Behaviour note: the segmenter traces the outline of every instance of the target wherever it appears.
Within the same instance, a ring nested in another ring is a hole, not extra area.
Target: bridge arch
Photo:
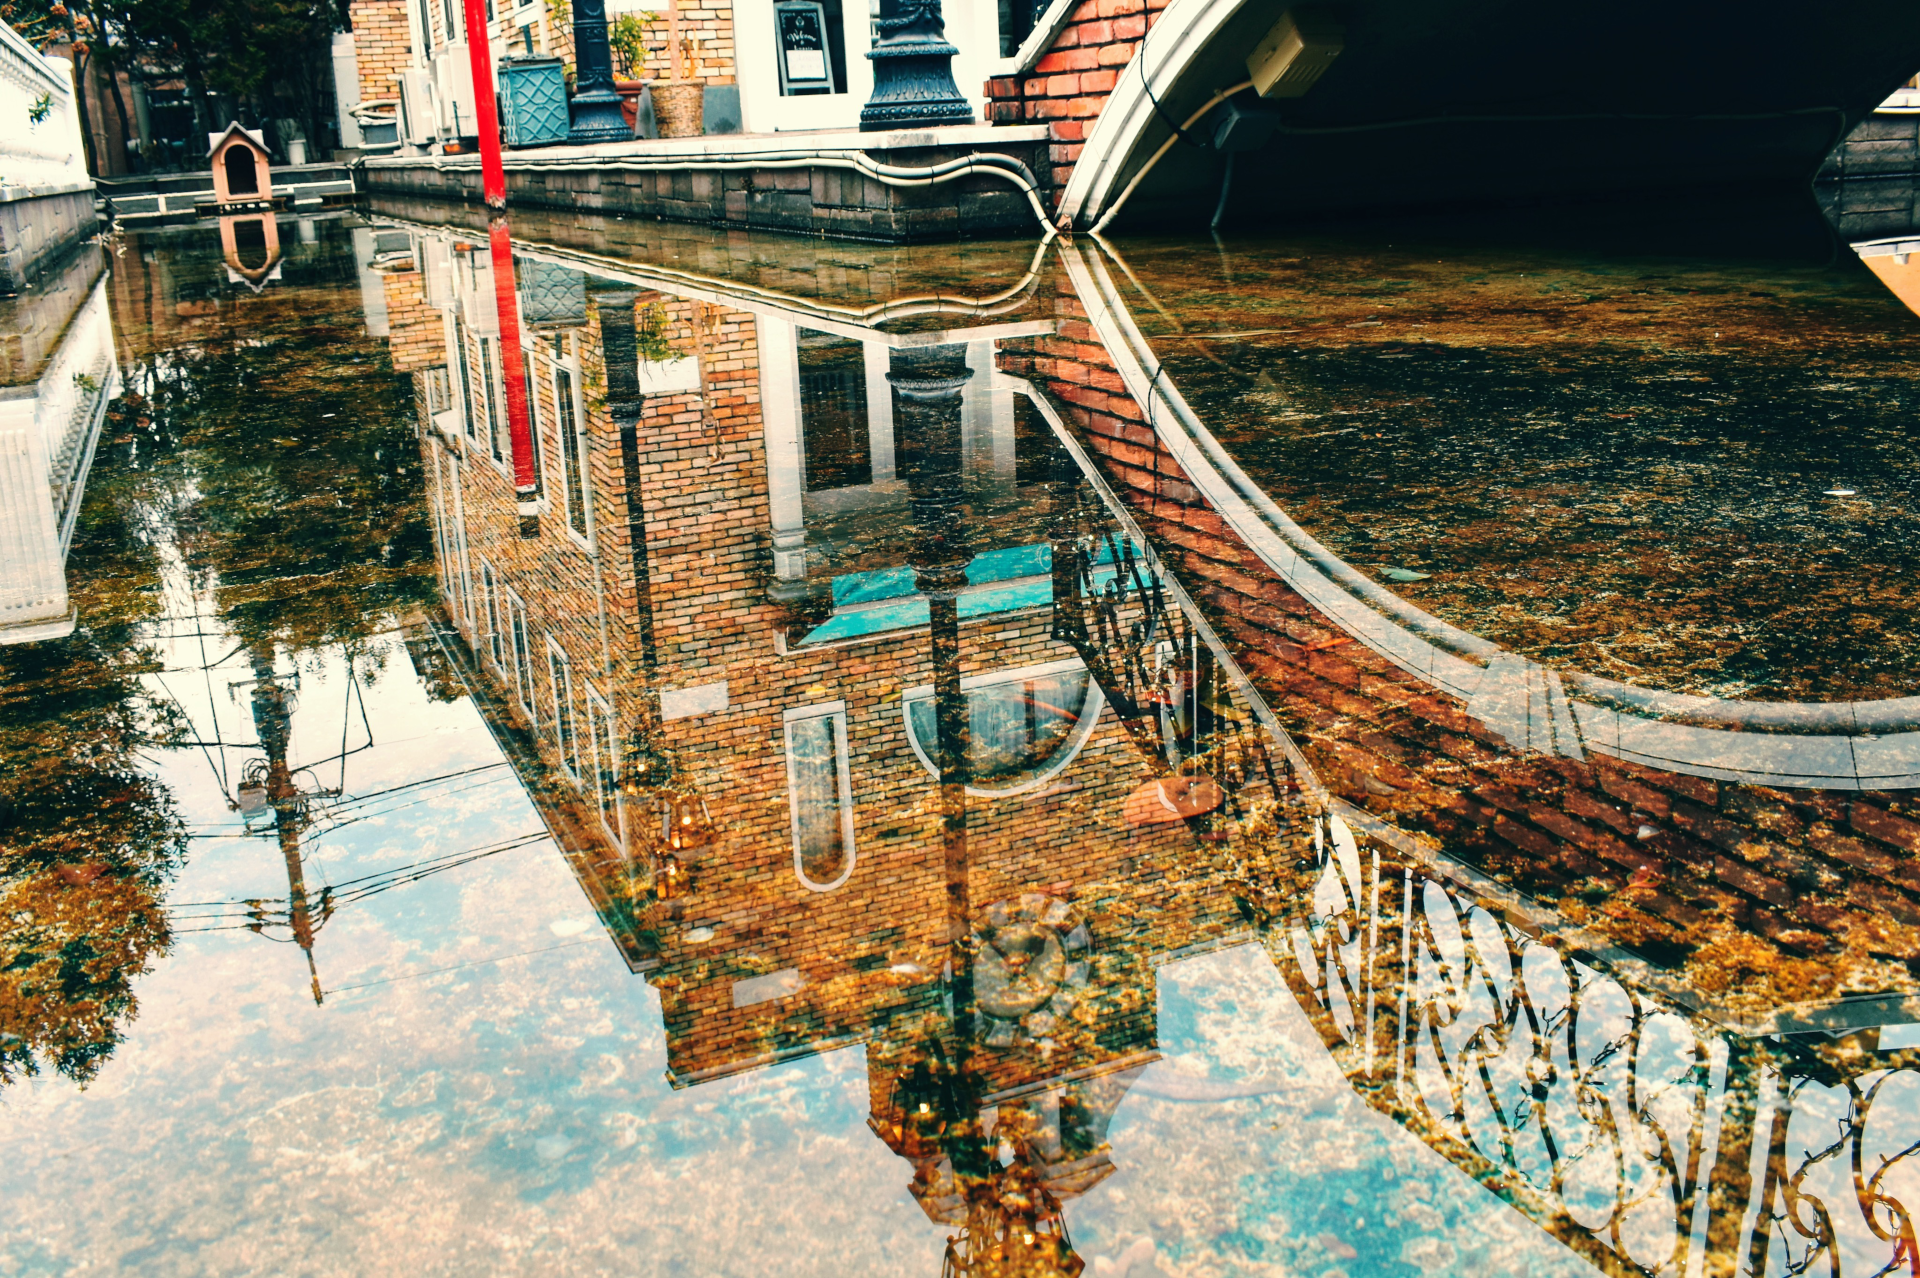
[[[1234,541],[1317,612],[1322,621],[1462,706],[1465,713],[1519,753],[1581,759],[1592,753],[1667,772],[1754,785],[1851,791],[1902,789],[1920,785],[1920,696],[1844,702],[1765,702],[1722,699],[1654,690],[1578,671],[1552,669],[1424,611],[1346,563],[1299,525],[1237,465],[1183,396],[1174,377],[1161,366],[1098,252],[1067,245],[1062,261],[1094,336],[1167,458],[1204,501]]]
[[[1312,215],[1382,208],[1699,190],[1803,192],[1827,153],[1920,63],[1920,10],[1883,0],[1808,12],[1787,37],[1772,23],[1727,23],[1724,9],[1705,0],[1630,0],[1618,6],[1546,8],[1501,0],[1443,7],[1405,0],[1355,0],[1313,7],[1340,20],[1343,50],[1303,97],[1260,103],[1278,127],[1262,147],[1238,161],[1229,218],[1253,226],[1286,214]],[[1211,115],[1185,132],[1193,145],[1168,141],[1221,90],[1247,84],[1246,56],[1293,5],[1289,0],[1169,0],[1100,106],[1060,198],[1062,224],[1089,229],[1125,198],[1122,226],[1205,223],[1226,161],[1211,145]],[[1627,33],[1654,30],[1659,40],[1636,40]],[[1249,105],[1262,102],[1247,88],[1239,99]]]

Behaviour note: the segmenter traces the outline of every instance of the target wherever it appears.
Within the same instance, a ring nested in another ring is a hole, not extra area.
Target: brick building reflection
[[[931,1218],[954,1228],[954,1273],[1078,1273],[1059,1204],[1111,1174],[1105,1128],[1136,1073],[1155,1058],[1153,967],[1165,958],[1248,937],[1247,922],[1210,868],[1225,819],[1288,790],[1278,763],[1179,610],[1169,606],[1024,389],[994,372],[994,341],[1053,328],[1030,280],[988,324],[969,324],[966,298],[886,327],[847,318],[844,308],[718,286],[665,288],[642,267],[577,270],[560,253],[529,248],[516,264],[543,493],[536,535],[528,536],[513,499],[490,265],[474,237],[414,230],[411,254],[386,253],[381,283],[394,363],[415,385],[447,614],[438,634],[412,644],[417,666],[482,705],[627,962],[661,991],[671,1082],[684,1087],[855,1043],[866,1045],[873,1132],[911,1165],[911,1191]]]
[[[686,1087],[839,1046],[865,1045],[873,1132],[908,1163],[916,1201],[953,1230],[953,1272],[1078,1272],[1060,1205],[1112,1173],[1105,1127],[1155,1046],[1153,967],[1173,955],[1257,938],[1358,1095],[1607,1273],[1764,1271],[1920,1255],[1898,1190],[1914,1115],[1875,1098],[1920,1067],[1909,1011],[1912,906],[1896,794],[1787,788],[1670,767],[1596,736],[1543,674],[1500,666],[1458,694],[1393,662],[1363,621],[1266,567],[1166,440],[1167,404],[1135,400],[1125,336],[1089,270],[1042,278],[981,324],[934,310],[900,323],[738,281],[771,268],[754,259],[704,278],[532,244],[521,260],[545,504],[537,538],[522,537],[505,468],[486,264],[451,233],[420,232],[383,282],[397,366],[416,381],[450,623],[415,659],[483,704],[628,963],[661,990],[672,1082]],[[1838,1140],[1816,1124],[1834,1102],[1847,1113]],[[1301,751],[1259,729],[1269,706]],[[1846,1162],[1889,1155],[1849,1189]]]

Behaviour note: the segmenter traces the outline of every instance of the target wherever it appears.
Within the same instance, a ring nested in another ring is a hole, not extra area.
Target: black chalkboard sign
[[[817,0],[780,0],[774,8],[781,91],[783,96],[829,93],[834,91],[830,61],[825,9]]]

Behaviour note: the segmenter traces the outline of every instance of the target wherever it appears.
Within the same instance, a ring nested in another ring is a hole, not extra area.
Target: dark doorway
[[[255,158],[251,149],[241,144],[228,146],[224,156],[229,195],[250,195],[259,193]]]

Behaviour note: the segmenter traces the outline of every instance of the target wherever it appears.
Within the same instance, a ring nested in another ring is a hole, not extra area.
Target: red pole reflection
[[[490,212],[489,231],[505,390],[509,420],[514,481],[523,519],[535,513],[529,508],[538,496],[538,476],[534,459],[524,354],[521,345],[516,286],[508,221],[503,212]],[[498,141],[494,142],[494,155],[498,154]]]
[[[505,217],[506,197],[501,137],[492,81],[490,39],[482,0],[463,0],[483,179],[483,195],[489,211],[489,232],[506,401],[508,411],[514,482],[523,520],[535,514],[531,507],[538,495],[538,477],[534,459],[524,354],[521,347],[519,318],[509,228]]]

